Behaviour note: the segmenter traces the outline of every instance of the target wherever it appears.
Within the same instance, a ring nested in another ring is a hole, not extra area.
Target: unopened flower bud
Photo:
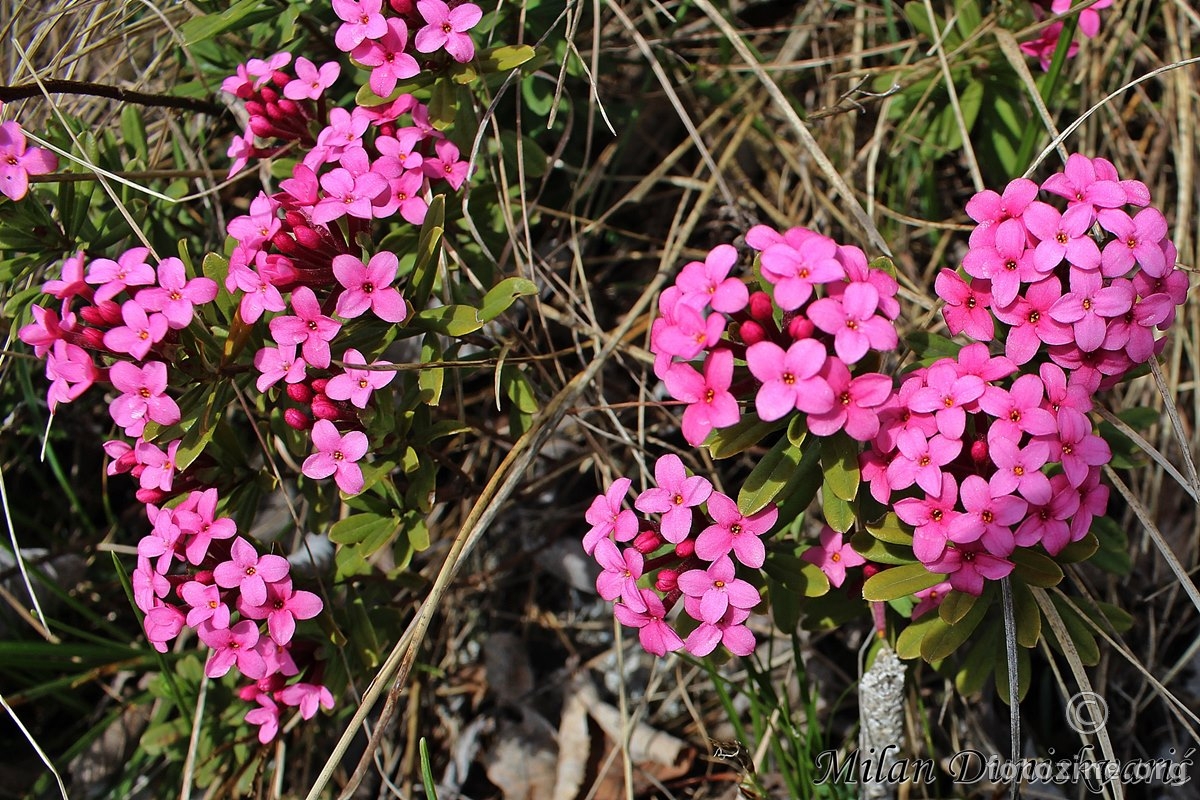
[[[280,93],[268,85],[265,85],[259,88],[259,94],[263,102],[268,105],[277,103],[280,98]]]
[[[313,419],[299,409],[295,408],[289,408],[284,410],[283,416],[285,423],[296,430],[303,431],[309,430],[313,424]]]
[[[694,554],[695,548],[695,543],[693,539],[687,538],[675,545],[675,552],[678,557],[685,559],[690,557]]]
[[[314,397],[314,393],[310,387],[302,383],[287,384],[286,390],[287,396],[295,402],[303,404],[309,404]]]
[[[772,319],[774,309],[774,305],[770,297],[764,292],[758,291],[751,295],[749,301],[749,312],[752,318],[760,322],[762,322]]]
[[[159,504],[172,495],[157,488],[139,489],[135,492],[135,496],[138,501],[144,504]]]
[[[803,316],[796,316],[790,320],[787,326],[787,330],[790,337],[794,340],[798,340],[811,338],[814,332],[815,327],[811,321]]]
[[[313,391],[319,394],[324,394],[329,378],[318,378],[311,381],[311,386]]]
[[[765,329],[757,322],[752,320],[748,320],[741,323],[738,329],[738,334],[747,347],[762,341],[766,338]]]
[[[869,579],[883,570],[883,567],[872,563],[868,563],[863,566],[863,571],[864,579]]]
[[[336,421],[341,418],[342,414],[341,409],[332,401],[324,395],[317,395],[312,402],[312,411],[314,416],[318,419],[322,419],[332,421]]]
[[[675,570],[663,568],[658,574],[656,578],[655,585],[656,590],[665,593],[673,591],[677,588],[679,573]]]
[[[989,453],[987,441],[983,438],[978,438],[971,444],[970,453],[972,459],[977,465],[982,466],[988,463],[989,459]]]
[[[105,349],[103,343],[104,332],[97,328],[87,328],[78,332],[78,344],[83,347],[90,349],[99,350]]]
[[[310,227],[304,226],[297,226],[293,228],[293,234],[297,242],[303,247],[312,250],[319,249],[322,243],[320,235]]]
[[[631,544],[636,550],[644,555],[652,553],[661,547],[664,541],[660,534],[654,530],[641,530]]]

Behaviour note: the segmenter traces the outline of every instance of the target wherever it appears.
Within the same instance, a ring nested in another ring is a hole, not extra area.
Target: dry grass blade
[[[1113,426],[1145,453],[1180,485],[1193,501],[1200,502],[1200,494],[1193,482],[1187,480],[1169,461],[1162,453],[1136,431],[1113,413],[1102,407],[1097,407],[1097,411],[1102,418]]]
[[[936,55],[962,142],[965,156],[976,192],[984,191],[985,186],[959,100],[958,93],[943,45],[945,35],[956,22],[950,19],[947,24],[947,31],[940,31],[932,49]],[[924,5],[930,25],[936,27],[937,19],[931,4],[930,0],[924,0]]]
[[[1031,101],[1037,110],[1042,122],[1054,141],[1058,142],[1058,152],[1065,164],[1068,155],[1066,147],[1062,143],[1057,127],[1051,114],[1044,101],[1028,65],[1025,55],[1021,52],[1019,44],[1011,32],[997,27],[993,32],[1003,54],[1020,79],[1026,90]]]
[[[55,779],[63,800],[69,800],[66,788],[62,778],[51,760],[25,725],[8,703],[4,696],[0,692],[0,702],[16,726],[21,731],[22,735],[35,751],[42,762]]]

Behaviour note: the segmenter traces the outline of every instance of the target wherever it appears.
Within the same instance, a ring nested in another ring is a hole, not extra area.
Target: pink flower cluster
[[[1049,71],[1054,55],[1057,50],[1064,25],[1063,21],[1055,21],[1045,28],[1037,39],[1021,43],[1020,48],[1026,55],[1038,59],[1043,71]],[[1100,24],[1099,11],[1112,5],[1112,0],[1097,0],[1079,12],[1078,27],[1085,37],[1092,38],[1099,34]],[[1035,16],[1039,20],[1043,19],[1047,14],[1056,15],[1067,13],[1072,5],[1072,0],[1052,0],[1047,4],[1046,0],[1038,0],[1031,5]],[[1072,58],[1077,54],[1079,47],[1078,42],[1070,42],[1066,57]]]
[[[745,241],[760,254],[762,284],[770,290],[751,293],[744,281],[729,275],[738,261],[737,250],[728,244],[715,247],[702,262],[689,262],[659,300],[659,314],[651,328],[651,350],[656,355],[655,369],[673,398],[687,403],[682,422],[683,437],[692,445],[700,445],[713,429],[729,427],[740,420],[739,400],[753,397],[756,414],[764,421],[778,420],[797,410],[806,413],[810,432],[825,436],[844,430],[859,442],[871,439],[877,431],[876,408],[891,391],[891,378],[874,372],[853,376],[851,369],[870,351],[887,351],[896,348],[897,283],[888,273],[871,267],[860,248],[842,245],[808,229],[794,228],[782,234],[761,224],[749,230]],[[735,359],[744,359],[747,373],[735,377]],[[704,355],[702,372],[689,363]]]
[[[234,520],[218,515],[219,489],[205,485],[200,476],[207,464],[202,456],[181,472],[175,463],[182,439],[156,443],[145,436],[148,423],[166,427],[181,421],[180,407],[168,393],[171,366],[180,357],[179,332],[192,324],[196,307],[214,301],[218,285],[207,277],[188,278],[182,260],[170,256],[151,267],[147,248],[133,248],[115,260],[98,258],[86,261],[82,252],[66,259],[60,278],[44,283],[42,291],[60,301],[59,311],[33,305],[34,322],[19,330],[19,337],[47,359],[50,409],[80,397],[93,383],[106,382],[119,392],[108,405],[113,420],[132,441],[114,440],[103,445],[111,459],[108,474],[130,473],[139,483],[137,498],[146,505],[152,531],[138,542],[138,564],[132,575],[134,600],[143,613],[147,640],[162,653],[186,624],[212,649],[205,673],[220,678],[234,666],[252,681],[253,693],[316,713],[314,702],[331,708],[333,696],[319,682],[319,669],[308,647],[305,660],[312,663],[304,680],[287,682],[302,672],[291,652],[296,619],[311,619],[323,609],[321,600],[310,592],[293,589],[287,560],[277,555],[258,555],[251,543],[236,536]],[[241,621],[231,620],[231,609],[241,616]]]
[[[760,537],[774,525],[779,514],[773,505],[748,517],[741,514],[734,500],[715,490],[706,478],[689,475],[678,456],[671,454],[659,458],[654,469],[657,485],[637,495],[633,506],[647,517],[640,518],[624,506],[632,482],[629,478],[617,478],[606,493],[594,499],[585,516],[591,528],[583,539],[584,549],[603,567],[595,585],[600,596],[615,603],[615,615],[623,625],[638,629],[640,642],[647,651],[658,656],[683,648],[700,657],[710,654],[719,644],[738,655],[747,655],[754,650],[755,638],[745,624],[750,612],[760,601],[758,590],[737,576],[735,562],[753,570],[763,566],[766,549]],[[684,612],[699,624],[684,640],[665,618],[682,598]],[[638,587],[640,577],[658,569],[654,589]]]
[[[1009,557],[1017,547],[1041,546],[1053,556],[1088,532],[1094,516],[1104,514],[1109,490],[1100,483],[1101,466],[1112,458],[1108,444],[1093,432],[1089,414],[1092,409],[1091,393],[1054,363],[1042,364],[1038,373],[1017,375],[1017,366],[1006,356],[991,356],[982,343],[965,346],[956,359],[943,359],[909,373],[881,411],[881,429],[868,451],[861,456],[862,473],[876,501],[893,506],[900,519],[914,527],[913,553],[932,572],[946,574],[952,588],[978,596],[986,579],[1001,579],[1015,568]]]
[[[45,174],[53,172],[58,168],[57,156],[49,150],[37,147],[29,147],[24,133],[18,122],[10,120],[0,123],[0,193],[15,201],[24,198],[28,191],[29,176]]]
[[[1121,180],[1110,161],[1072,154],[1064,170],[1043,181],[1040,191],[1065,201],[1065,209],[1039,199],[1039,185],[1024,179],[1013,180],[1000,195],[990,190],[979,193],[967,204],[967,212],[978,224],[970,236],[970,249],[962,264],[970,282],[945,269],[937,278],[936,291],[948,303],[943,312],[952,334],[961,332],[979,341],[990,341],[995,335],[993,316],[1006,325],[1005,352],[1018,366],[1028,363],[1043,352],[1089,391],[1115,384],[1126,372],[1160,352],[1165,340],[1154,336],[1171,325],[1188,289],[1187,275],[1178,267],[1165,216],[1150,205],[1149,191],[1141,181]]]

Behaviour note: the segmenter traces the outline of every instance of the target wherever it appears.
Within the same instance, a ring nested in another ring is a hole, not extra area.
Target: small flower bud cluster
[[[658,656],[683,648],[700,657],[710,654],[720,643],[736,655],[747,655],[754,650],[755,638],[744,623],[760,599],[757,588],[736,576],[735,562],[753,570],[763,566],[766,549],[760,537],[774,525],[779,513],[773,505],[747,517],[741,514],[734,500],[714,490],[707,478],[689,475],[678,456],[671,454],[659,458],[655,466],[656,485],[637,496],[633,507],[651,518],[640,518],[624,506],[632,480],[619,477],[605,494],[595,498],[585,516],[591,527],[583,539],[584,549],[603,567],[595,588],[605,600],[615,601],[615,615],[623,625],[638,629],[640,642],[647,651]],[[685,613],[700,624],[684,640],[665,618],[682,598]],[[658,569],[654,589],[638,587],[639,578]]]
[[[739,256],[731,245],[718,245],[703,262],[690,262],[659,299],[659,316],[652,325],[651,348],[656,357],[655,368],[673,398],[687,403],[682,422],[683,437],[692,445],[700,445],[712,430],[732,426],[740,420],[739,400],[753,396],[756,413],[764,421],[778,420],[798,410],[807,414],[810,432],[824,436],[845,429],[850,436],[864,442],[875,435],[878,421],[874,408],[886,398],[892,379],[874,372],[852,376],[851,369],[870,351],[887,351],[896,348],[897,282],[883,270],[872,268],[860,248],[841,245],[811,230],[796,227],[782,234],[761,224],[749,230],[745,241],[760,254],[762,284],[770,291],[750,292],[743,280],[729,276]],[[744,359],[749,374],[735,378],[735,357]],[[704,354],[703,373],[688,363]]]
[[[1160,353],[1166,340],[1154,334],[1170,327],[1189,287],[1186,275],[1176,264],[1177,251],[1169,238],[1166,218],[1150,204],[1149,192],[1141,181],[1121,180],[1111,162],[1072,154],[1063,172],[1051,176],[1040,186],[1041,191],[1066,200],[1065,210],[1037,199],[1040,187],[1025,178],[1012,181],[1001,195],[989,190],[977,194],[967,205],[967,213],[977,222],[962,269],[972,278],[968,283],[948,269],[939,274],[935,289],[948,304],[942,312],[952,333],[962,333],[982,342],[994,338],[993,316],[1008,326],[1004,352],[1019,366],[1044,353],[1090,392],[1114,385],[1127,371]]]

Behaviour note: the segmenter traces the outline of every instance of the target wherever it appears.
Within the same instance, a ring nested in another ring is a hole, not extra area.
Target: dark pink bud
[[[313,425],[313,419],[299,409],[295,408],[289,408],[284,410],[284,421],[290,426],[297,430],[302,431],[309,430]]]
[[[312,250],[320,249],[322,243],[320,235],[314,230],[306,226],[297,226],[292,230],[296,240],[302,247]]]
[[[687,538],[675,545],[675,551],[676,555],[684,559],[689,558],[694,554],[695,546],[694,540]]]
[[[749,312],[752,318],[760,322],[764,322],[772,319],[774,309],[774,305],[770,297],[764,292],[759,291],[752,294],[749,301]]]
[[[253,683],[239,688],[237,691],[239,698],[248,703],[252,703],[256,701],[259,691],[257,683]]]
[[[632,545],[636,550],[644,555],[652,553],[661,547],[664,541],[660,534],[654,530],[642,530],[634,539]]]
[[[319,394],[324,394],[329,378],[318,378],[311,381],[311,386],[313,391]]]
[[[335,421],[341,418],[342,414],[341,409],[333,402],[323,395],[317,395],[312,402],[312,411],[314,416],[318,419],[323,419],[331,421]]]
[[[748,346],[755,344],[764,340],[766,337],[765,331],[759,323],[752,320],[748,320],[741,323],[738,330],[741,340]]]
[[[314,396],[314,394],[310,387],[303,383],[287,384],[286,392],[289,398],[298,403],[306,404],[310,403]]]
[[[139,489],[135,492],[135,496],[138,501],[144,504],[160,504],[166,499],[172,495],[160,489],[153,488],[151,489]]]
[[[299,105],[293,100],[285,98],[279,101],[278,106],[279,111],[284,115],[291,118],[297,117],[301,117],[302,113]]]
[[[260,88],[259,95],[266,104],[273,104],[278,102],[281,96],[279,92],[269,86],[264,86]]]
[[[982,466],[988,462],[988,445],[986,439],[980,438],[974,441],[971,446],[970,453],[972,459],[978,466]]]
[[[663,568],[656,577],[655,588],[659,591],[665,593],[673,591],[677,588],[678,574],[677,570],[667,569]]]
[[[140,478],[141,475],[145,468],[145,465],[135,463],[130,469],[130,474],[135,478]]]
[[[260,117],[265,116],[266,112],[264,104],[257,100],[250,100],[245,103],[245,108],[248,114],[252,117]]]
[[[271,244],[284,255],[292,257],[300,255],[302,249],[298,242],[291,236],[282,231],[274,236],[271,240]]]
[[[869,579],[883,570],[884,568],[872,563],[868,563],[863,566],[863,571],[864,579]]]
[[[87,328],[78,332],[79,345],[86,348],[97,350],[101,350],[105,349],[103,343],[104,332],[96,328]]]
[[[801,316],[796,316],[790,320],[787,327],[788,333],[792,339],[797,340],[811,338],[815,328],[812,322],[805,317]]]
[[[252,116],[248,126],[252,133],[261,138],[268,139],[274,137],[275,127],[269,119],[264,116]]]

